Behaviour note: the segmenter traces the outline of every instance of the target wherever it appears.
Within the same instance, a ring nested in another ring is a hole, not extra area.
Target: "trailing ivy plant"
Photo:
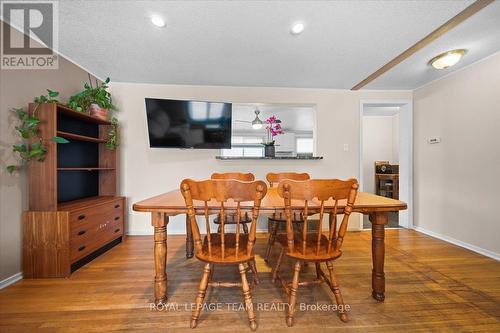
[[[35,159],[36,161],[43,162],[48,149],[39,135],[39,128],[40,120],[37,115],[38,105],[45,103],[57,103],[56,97],[60,94],[57,91],[47,90],[49,94],[39,96],[34,99],[36,105],[31,112],[31,113],[22,108],[16,108],[13,110],[16,114],[19,120],[19,124],[15,128],[19,134],[22,141],[21,143],[13,145],[12,148],[13,152],[18,155],[21,161],[21,165],[7,165],[7,171],[12,174],[15,170],[19,170],[23,164],[25,164],[31,160]],[[57,143],[69,143],[69,141],[62,137],[54,136],[51,140]]]
[[[118,120],[116,117],[112,117],[111,120],[111,128],[108,134],[108,140],[106,143],[106,147],[110,150],[115,150],[118,146],[119,144],[117,136]]]

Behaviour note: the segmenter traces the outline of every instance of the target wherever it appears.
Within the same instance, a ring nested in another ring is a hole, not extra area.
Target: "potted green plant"
[[[265,149],[265,157],[275,157],[275,139],[274,139],[277,135],[284,134],[284,132],[281,126],[281,121],[274,115],[265,120],[268,125],[266,127],[266,140],[263,144]]]
[[[110,79],[109,77],[101,84],[96,83],[95,88],[92,84],[91,80],[87,83],[84,84],[84,90],[70,97],[68,105],[73,109],[82,112],[87,112],[92,116],[106,120],[108,119],[108,111],[117,109],[113,104],[111,95],[107,90]]]

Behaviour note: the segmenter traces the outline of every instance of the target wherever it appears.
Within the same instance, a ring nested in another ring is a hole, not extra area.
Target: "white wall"
[[[133,203],[148,197],[177,188],[181,180],[188,177],[202,179],[209,177],[212,172],[237,171],[255,173],[256,177],[263,179],[268,171],[309,171],[313,177],[331,177],[341,178],[358,177],[359,163],[359,107],[361,98],[384,99],[411,99],[412,93],[408,91],[387,92],[381,91],[360,91],[280,88],[235,87],[155,85],[149,84],[113,83],[111,89],[119,109],[118,116],[122,124],[121,133],[121,191],[129,200],[129,234],[152,234],[149,214],[133,212],[131,207]],[[275,160],[263,161],[219,161],[214,158],[219,154],[219,150],[149,149],[144,103],[144,97],[225,101],[243,103],[264,103],[315,104],[317,125],[315,132],[317,140],[317,153],[325,158],[319,161],[279,161]],[[168,229],[169,233],[185,233],[185,217],[179,216],[172,219]],[[358,227],[360,219],[356,216],[350,225]],[[343,152],[344,143],[349,144],[349,151]]]
[[[362,157],[363,161],[363,191],[373,193],[375,193],[374,173],[374,162],[384,160],[388,161],[392,164],[399,164],[399,115],[393,116],[364,116],[363,123],[363,131],[362,135],[363,141]]]
[[[500,218],[498,214],[498,207],[500,203],[500,52],[456,73],[427,85],[414,92],[414,222],[417,228],[444,238],[468,244],[476,248],[483,248],[483,252],[500,258]],[[442,143],[432,145],[427,143],[428,138],[440,136]]]
[[[392,141],[393,139],[392,146],[392,161],[391,159],[392,164],[399,164],[399,154],[400,146],[399,148],[400,132],[400,119],[399,114],[394,115],[396,116],[391,117],[392,119]]]
[[[43,69],[17,70],[0,70],[0,152],[1,156],[0,163],[0,282],[6,278],[13,276],[21,271],[22,246],[21,215],[23,210],[27,209],[28,204],[27,181],[26,173],[24,169],[11,175],[6,171],[6,166],[18,162],[17,158],[12,152],[12,145],[20,142],[15,127],[18,123],[18,119],[11,110],[18,107],[27,107],[35,96],[46,94],[46,89],[52,89],[60,92],[60,100],[66,100],[70,96],[83,88],[83,82],[88,80],[88,73],[60,56],[58,69],[51,70]],[[22,35],[12,28],[18,39]]]

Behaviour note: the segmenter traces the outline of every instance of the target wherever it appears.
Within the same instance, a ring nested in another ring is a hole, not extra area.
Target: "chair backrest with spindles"
[[[196,251],[202,252],[202,239],[195,216],[196,214],[193,201],[195,200],[204,202],[204,212],[209,256],[212,250],[210,223],[209,218],[210,214],[216,214],[221,217],[220,224],[221,229],[220,236],[220,251],[222,258],[224,258],[225,248],[225,227],[224,218],[226,210],[236,212],[235,247],[238,254],[240,236],[241,202],[253,202],[252,215],[252,220],[248,237],[247,247],[246,251],[249,256],[252,252],[255,241],[256,227],[261,201],[267,192],[267,185],[262,181],[245,182],[236,180],[210,180],[198,181],[186,179],[181,182],[180,189],[185,200],[192,229]],[[219,207],[218,211],[215,207]]]
[[[285,213],[287,221],[287,242],[289,251],[294,251],[294,226],[291,220],[293,210],[303,207],[303,215],[304,222],[302,228],[302,251],[305,256],[307,247],[311,248],[311,244],[307,244],[308,225],[307,220],[311,214],[311,210],[319,214],[319,223],[317,233],[317,237],[313,239],[316,245],[316,254],[325,251],[328,253],[334,253],[340,250],[348,224],[348,222],[357,193],[358,184],[356,179],[350,179],[345,181],[336,179],[313,179],[302,181],[284,180],[279,183],[278,190],[279,195],[284,198],[285,208]],[[321,238],[323,231],[322,223],[325,211],[325,203],[327,201],[329,217],[328,235],[326,244],[321,244]],[[337,214],[344,213],[340,227],[337,234]],[[342,211],[338,211],[338,204],[339,200],[347,200],[345,207]],[[314,203],[314,207],[309,206],[312,201]],[[313,241],[309,236],[309,242]]]
[[[255,176],[251,173],[227,172],[229,173],[214,173],[211,175],[211,179],[233,179],[243,181],[253,181],[255,180]]]
[[[284,172],[280,173],[269,173],[265,176],[271,187],[272,187],[276,185],[281,181],[287,179],[300,181],[302,180],[306,180],[310,179],[310,175],[307,173]]]

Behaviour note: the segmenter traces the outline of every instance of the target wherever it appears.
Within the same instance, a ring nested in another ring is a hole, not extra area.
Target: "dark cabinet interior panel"
[[[99,193],[99,171],[88,171],[84,170],[80,171],[59,171],[58,172],[57,188],[58,187],[58,203],[75,200],[87,197],[97,196]]]
[[[58,168],[67,167],[86,167],[90,168],[99,166],[99,148],[98,143],[74,140],[70,140],[69,139],[70,143],[60,144],[57,145],[57,162]]]
[[[95,124],[81,121],[78,119],[72,117],[68,117],[67,115],[61,113],[57,113],[57,130],[60,131],[91,137],[98,138],[99,134],[99,128],[98,124]]]

